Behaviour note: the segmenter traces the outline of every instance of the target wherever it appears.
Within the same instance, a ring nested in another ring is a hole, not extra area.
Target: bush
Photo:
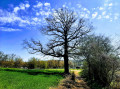
[[[82,75],[89,83],[91,86],[92,84],[92,89],[98,89],[95,87],[104,87],[102,88],[110,86],[111,83],[114,77],[114,75],[118,67],[119,63],[118,61],[119,57],[116,53],[117,53],[117,52],[114,47],[110,44],[110,42],[109,38],[107,38],[103,36],[97,36],[91,35],[93,36],[89,36],[85,38],[87,40],[84,40],[84,44],[82,46],[80,50],[82,52],[82,56],[85,58],[84,61]]]
[[[91,89],[103,89],[103,87],[97,83],[93,82],[95,83],[93,83],[90,85]]]

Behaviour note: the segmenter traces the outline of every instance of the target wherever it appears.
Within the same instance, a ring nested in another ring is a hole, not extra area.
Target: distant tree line
[[[41,69],[52,68],[63,68],[64,66],[64,61],[62,60],[49,60],[45,61],[44,59],[44,61],[37,58],[33,57],[28,60],[28,62],[24,62],[22,58],[15,55],[16,54],[11,54],[7,55],[9,54],[5,54],[2,52],[0,52],[0,67],[13,68],[25,68],[32,69],[37,68]],[[69,62],[71,68],[72,66],[73,68],[73,66],[72,62]]]

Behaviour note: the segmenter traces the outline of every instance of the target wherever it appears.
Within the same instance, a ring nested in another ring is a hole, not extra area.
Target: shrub
[[[84,61],[83,67],[82,76],[86,78],[86,79],[89,83],[91,85],[95,87],[98,85],[98,86],[102,87],[106,87],[110,86],[111,83],[114,77],[115,71],[117,70],[119,63],[118,61],[119,57],[117,54],[117,50],[110,44],[110,42],[109,38],[102,36],[97,36],[91,35],[93,36],[89,36],[85,38],[81,48],[80,49],[81,52],[83,57],[85,58]],[[93,88],[91,89],[95,89],[97,88]]]

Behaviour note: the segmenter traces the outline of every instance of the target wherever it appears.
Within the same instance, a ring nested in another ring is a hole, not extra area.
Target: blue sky
[[[117,36],[119,40],[120,36],[120,1],[118,0],[43,0],[0,0],[0,51],[2,51],[7,54],[15,53],[16,54],[20,56],[26,61],[31,57],[35,56],[36,57],[43,59],[47,59],[49,57],[44,57],[39,54],[36,55],[30,54],[26,51],[28,50],[23,49],[23,47],[22,43],[24,39],[29,39],[33,38],[41,40],[44,44],[45,43],[47,38],[39,32],[40,27],[46,24],[45,19],[47,17],[51,14],[54,9],[57,9],[62,7],[66,7],[71,9],[77,12],[78,14],[78,16],[88,19],[93,23],[94,28],[95,28],[93,32],[94,32],[97,34],[104,34],[104,35],[112,37]]]

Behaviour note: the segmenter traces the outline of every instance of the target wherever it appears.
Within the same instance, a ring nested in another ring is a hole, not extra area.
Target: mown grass
[[[32,70],[19,69],[15,68],[0,68],[0,89],[49,89],[49,87],[56,87],[60,80],[64,78],[62,75],[63,71],[63,69],[50,69],[40,70],[36,69]]]

